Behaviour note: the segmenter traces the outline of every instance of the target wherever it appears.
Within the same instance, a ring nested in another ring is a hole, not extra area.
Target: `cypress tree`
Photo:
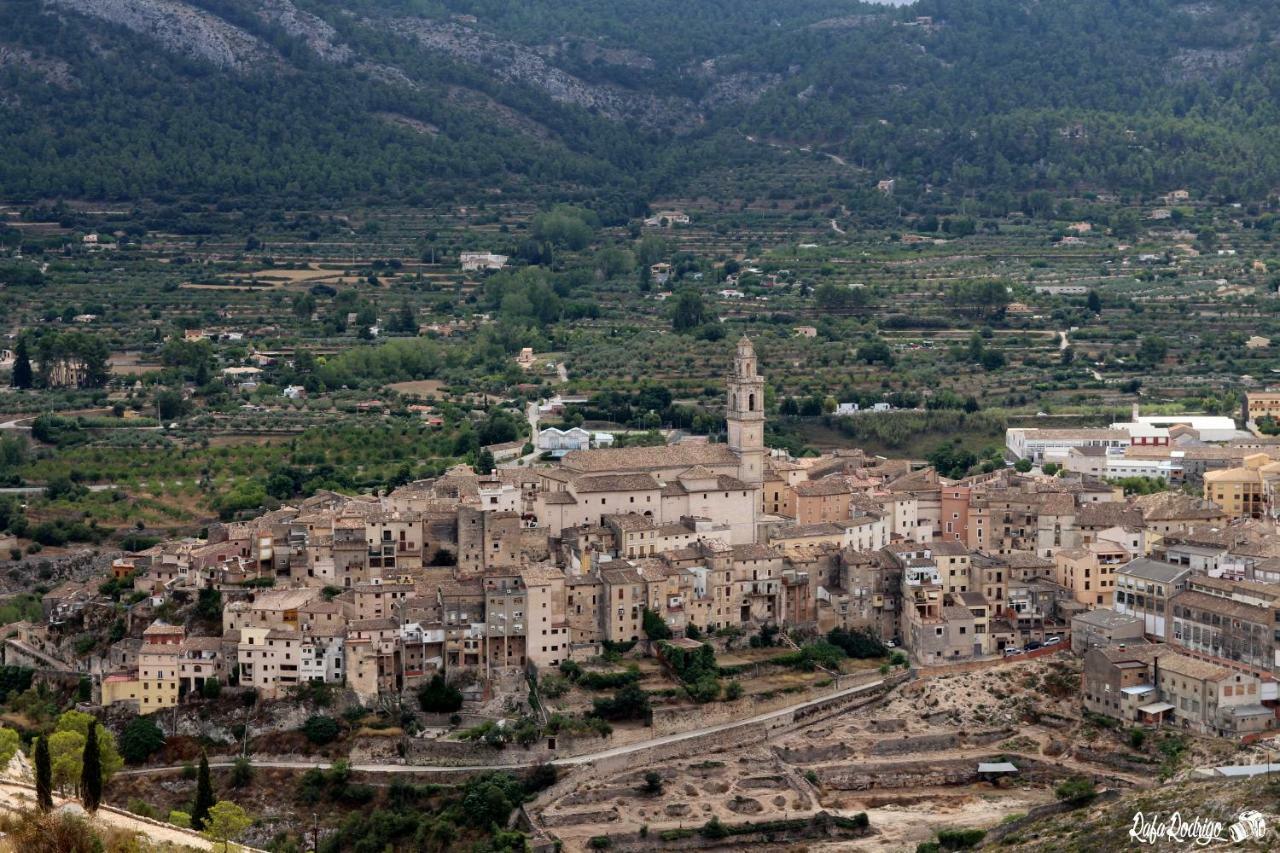
[[[194,805],[190,815],[192,828],[202,830],[208,818],[210,809],[215,803],[214,793],[211,782],[209,765],[206,754],[202,753],[198,772],[197,787]]]
[[[51,758],[46,737],[41,737],[36,740],[35,751],[35,771],[38,808],[42,811],[47,812],[53,808],[52,789]]]
[[[28,350],[26,336],[21,336],[18,341],[15,351],[15,362],[12,371],[12,387],[19,389],[30,389],[33,384],[33,373]]]
[[[90,813],[96,812],[102,800],[102,773],[97,731],[98,725],[96,721],[90,723],[82,759],[81,798],[85,809]]]

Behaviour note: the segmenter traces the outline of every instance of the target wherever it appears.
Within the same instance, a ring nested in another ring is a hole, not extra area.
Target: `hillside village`
[[[797,460],[764,447],[763,380],[751,341],[742,338],[726,381],[728,443],[570,451],[550,467],[504,467],[482,476],[466,466],[377,495],[349,496],[325,492],[250,520],[212,525],[206,538],[169,541],[112,560],[109,577],[65,582],[43,596],[44,622],[9,625],[4,641],[5,663],[92,675],[96,702],[149,714],[207,695],[209,683],[255,689],[264,700],[285,698],[306,681],[346,687],[366,706],[395,701],[441,675],[479,702],[507,675],[545,672],[667,637],[697,648],[699,639],[783,631],[797,639],[860,630],[924,668],[1026,655],[1042,647],[1070,647],[1085,658],[1084,705],[1097,713],[1133,722],[1169,724],[1233,738],[1274,728],[1280,653],[1280,535],[1271,513],[1273,441],[1197,432],[1198,420],[1137,420],[1105,430],[1010,430],[1009,447],[1029,462],[954,481],[916,464],[846,451]],[[1204,469],[1182,468],[1186,483],[1202,482],[1203,497],[1171,490],[1131,498],[1093,473],[1074,470],[1101,447],[1108,462],[1136,453],[1198,454]],[[77,653],[71,639],[108,628],[120,636],[90,654]],[[1257,495],[1224,494],[1224,482],[1259,474]],[[109,593],[122,590],[131,603],[121,611]]]

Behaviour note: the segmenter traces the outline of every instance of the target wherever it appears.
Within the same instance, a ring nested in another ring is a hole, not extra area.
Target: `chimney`
[[[1135,401],[1132,405],[1131,420],[1136,423],[1139,417],[1139,403]]]

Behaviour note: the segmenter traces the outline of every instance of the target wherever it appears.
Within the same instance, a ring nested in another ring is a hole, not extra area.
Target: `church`
[[[764,382],[751,341],[744,336],[738,343],[731,372],[727,378],[726,413],[728,440],[725,444],[696,444],[573,451],[564,456],[558,467],[534,471],[540,479],[536,502],[537,522],[555,539],[566,528],[588,526],[624,527],[629,546],[623,553],[652,554],[702,538],[717,538],[733,546],[756,542],[767,453],[764,443]]]

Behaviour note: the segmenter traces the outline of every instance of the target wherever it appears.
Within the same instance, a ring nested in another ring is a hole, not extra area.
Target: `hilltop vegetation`
[[[1087,0],[1028,4],[1006,0],[923,0],[901,9],[840,0],[806,0],[781,7],[763,0],[729,0],[500,3],[492,0],[309,0],[208,0],[171,4],[25,0],[0,7],[0,137],[8,154],[0,166],[0,193],[12,199],[67,198],[131,199],[202,195],[320,201],[473,199],[487,195],[586,199],[611,222],[719,167],[735,166],[770,179],[801,146],[850,164],[845,202],[867,205],[860,189],[892,176],[898,201],[909,205],[938,193],[976,200],[989,216],[1014,209],[1030,189],[1148,191],[1183,185],[1225,197],[1260,198],[1280,179],[1273,83],[1280,70],[1269,44],[1280,9],[1236,0],[1191,4],[1162,0]]]

